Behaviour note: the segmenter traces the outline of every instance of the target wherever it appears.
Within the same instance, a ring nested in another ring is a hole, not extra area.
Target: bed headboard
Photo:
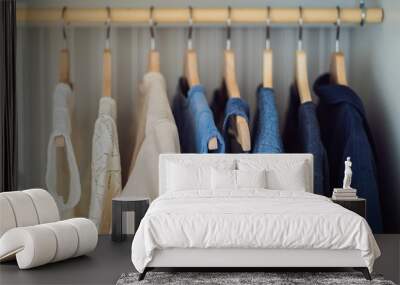
[[[313,193],[313,158],[312,154],[160,154],[159,159],[159,195],[160,195],[166,192],[166,183],[168,162],[182,162],[195,165],[205,165],[209,164],[211,166],[223,161],[231,161],[236,164],[235,162],[241,159],[247,160],[252,159],[260,161],[260,160],[271,165],[279,163],[291,163],[304,162],[307,166],[307,184],[306,191]]]

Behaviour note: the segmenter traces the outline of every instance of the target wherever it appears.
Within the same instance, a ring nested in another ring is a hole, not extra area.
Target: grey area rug
[[[286,285],[299,284],[325,284],[332,285],[363,284],[396,285],[392,281],[384,280],[382,276],[378,275],[372,275],[373,281],[366,280],[361,273],[357,272],[275,272],[186,272],[148,272],[144,280],[138,281],[138,273],[130,273],[122,274],[116,284],[119,285],[129,285],[138,284],[142,285],[151,284],[160,284],[158,285],[169,284],[173,285],[194,284],[232,285],[239,284],[282,284]]]

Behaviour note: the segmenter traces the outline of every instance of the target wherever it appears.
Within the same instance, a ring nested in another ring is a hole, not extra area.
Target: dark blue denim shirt
[[[274,90],[270,88],[265,88],[259,87],[257,93],[258,98],[257,107],[257,111],[254,119],[253,132],[253,144],[252,153],[283,153],[283,147],[281,138],[279,130],[279,124],[277,108],[276,107]]]
[[[286,118],[286,123],[283,135],[284,145],[287,152],[296,153],[309,153],[313,154],[314,162],[314,193],[327,196],[331,196],[331,192],[329,188],[329,170],[327,153],[321,139],[320,129],[316,113],[316,105],[312,102],[300,103],[297,89],[294,84],[291,88],[290,102],[288,112]]]
[[[232,120],[229,119],[233,116],[240,116],[244,118],[249,123],[250,120],[249,115],[249,107],[246,101],[242,98],[228,98],[226,87],[224,84],[221,88],[215,91],[213,101],[211,107],[212,111],[213,109],[214,116],[217,120],[216,122],[224,136],[226,149],[226,152],[231,153],[239,153],[243,152],[241,147],[232,134],[228,131],[231,127],[230,125]]]
[[[367,220],[375,233],[382,232],[382,221],[379,195],[375,153],[372,136],[367,122],[363,105],[361,100],[351,88],[341,85],[331,84],[329,74],[325,74],[318,78],[314,85],[314,92],[319,96],[320,100],[317,110],[318,117],[320,121],[321,127],[322,138],[327,150],[330,164],[331,182],[331,188],[336,187],[342,187],[344,174],[344,162],[347,157],[351,157],[353,174],[351,186],[357,189],[357,196],[367,199]]]
[[[208,143],[211,138],[215,137],[218,142],[218,149],[212,152],[221,153],[225,153],[225,143],[223,138],[215,124],[213,116],[205,96],[205,91],[202,85],[198,85],[193,87],[185,93],[187,89],[185,85],[186,83],[185,79],[181,79],[177,89],[177,93],[173,101],[173,113],[177,126],[179,135],[181,150],[184,153],[208,153]]]

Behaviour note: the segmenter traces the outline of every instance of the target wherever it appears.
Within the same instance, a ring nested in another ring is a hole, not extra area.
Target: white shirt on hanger
[[[158,197],[158,158],[160,153],[180,153],[180,148],[178,132],[168,99],[166,91],[166,84],[163,76],[157,72],[149,72],[144,77],[140,88],[142,99],[142,103],[140,107],[142,111],[139,124],[143,127],[138,126],[134,155],[131,164],[131,172],[128,181],[123,190],[121,196],[135,196],[148,197],[152,200]]]
[[[89,213],[89,217],[97,226],[100,234],[106,234],[110,233],[111,227],[111,210],[112,198],[121,193],[121,169],[120,156],[116,123],[116,104],[113,98],[109,97],[101,97],[99,107],[99,115],[95,123],[92,148],[92,172],[91,195],[91,200]]]

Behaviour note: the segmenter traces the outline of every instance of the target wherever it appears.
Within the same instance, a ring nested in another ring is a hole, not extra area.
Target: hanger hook
[[[304,22],[303,17],[303,10],[302,6],[299,6],[299,13],[298,26],[299,24],[298,33],[298,49],[299,51],[303,49],[303,26]]]
[[[107,26],[106,33],[106,48],[109,49],[110,44],[110,40],[111,24],[111,9],[108,5],[106,8],[107,12],[107,16],[106,25]]]
[[[231,6],[228,6],[228,15],[226,23],[227,25],[227,34],[226,45],[226,49],[229,50],[231,49]]]
[[[336,25],[336,37],[335,48],[337,54],[340,50],[340,38],[341,20],[341,10],[339,6],[336,7],[337,11],[337,17],[335,25]]]
[[[366,13],[367,13],[366,9],[366,5],[365,0],[360,0],[360,5],[359,5],[361,12],[361,17],[360,26],[364,26],[366,18]]]
[[[266,41],[265,45],[266,49],[270,49],[270,25],[271,21],[270,16],[270,6],[267,6],[266,15]]]
[[[66,29],[67,23],[65,19],[65,13],[67,12],[67,8],[65,5],[62,9],[61,13],[61,17],[63,21],[63,38],[65,42],[67,39],[67,27]]]
[[[66,49],[67,43],[67,34],[66,27],[67,25],[65,16],[67,9],[67,8],[65,5],[62,9],[62,19],[63,23],[62,30],[62,34],[64,42],[64,45]]]
[[[151,50],[155,50],[156,49],[155,40],[155,27],[156,25],[154,19],[154,6],[151,6],[150,9],[150,15],[149,20],[150,30],[151,42],[150,47],[151,45]]]
[[[193,48],[192,40],[193,26],[193,10],[192,6],[189,6],[189,19],[188,24],[189,22],[188,35],[188,44],[187,48],[188,50],[192,50]]]

